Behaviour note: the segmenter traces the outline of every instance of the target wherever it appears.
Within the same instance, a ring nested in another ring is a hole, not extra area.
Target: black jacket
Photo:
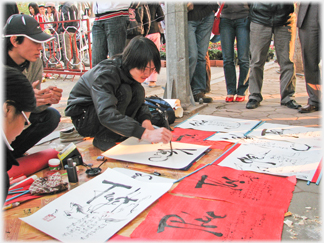
[[[60,21],[78,20],[78,10],[75,5],[69,2],[65,2],[62,7],[60,19]],[[79,26],[78,22],[76,21],[74,22],[66,22],[62,27],[62,23],[59,23],[58,31],[59,33],[63,33],[66,29],[69,32],[75,33],[77,30]],[[67,27],[72,26],[69,28]],[[63,27],[64,25],[64,29]]]
[[[148,33],[150,29],[151,23],[151,18],[149,9],[147,4],[136,3],[132,3],[129,9],[129,24],[127,28],[127,38],[130,39],[138,35],[146,36]]]
[[[12,153],[5,144],[3,141],[4,151],[6,151],[6,171],[4,175],[5,190],[3,192],[3,203],[4,203],[6,198],[8,194],[8,191],[10,186],[10,182],[9,177],[7,171],[9,171],[12,167],[14,165],[19,166],[19,164],[17,160],[15,158]]]
[[[218,5],[215,1],[215,4],[198,4],[194,3],[194,7],[193,10],[189,11],[188,14],[188,21],[199,21],[206,17],[210,15],[213,10],[216,13],[218,9]]]
[[[260,24],[271,27],[274,27],[288,25],[290,22],[290,14],[294,12],[294,4],[292,3],[287,4],[269,3],[261,3],[257,2],[259,3],[253,3],[250,7],[250,12],[249,16],[251,21],[255,23]]]
[[[149,9],[150,13],[151,22],[151,26],[148,34],[160,33],[160,28],[158,22],[164,20],[164,13],[160,4],[155,4],[151,3],[153,4],[148,4]]]
[[[132,87],[144,89],[142,85],[132,78],[128,71],[123,70],[121,66],[121,58],[119,57],[113,60],[106,59],[97,64],[96,66],[84,74],[77,82],[70,93],[65,111],[66,116],[70,116],[71,117],[79,115],[83,112],[82,107],[93,105],[96,110],[100,123],[116,133],[126,137],[135,136],[133,137],[141,138],[145,129],[141,125],[144,120],[151,120],[151,114],[147,105],[144,102],[136,114],[136,120],[120,113],[117,109],[117,102],[116,93],[119,87],[123,83],[132,84]]]

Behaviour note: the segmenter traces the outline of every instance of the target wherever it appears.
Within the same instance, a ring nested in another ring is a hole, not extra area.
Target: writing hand
[[[146,128],[142,136],[142,139],[146,140],[152,143],[155,143],[162,142],[165,144],[171,141],[172,139],[172,135],[171,131],[165,128],[161,128],[157,129],[151,130],[147,129]]]

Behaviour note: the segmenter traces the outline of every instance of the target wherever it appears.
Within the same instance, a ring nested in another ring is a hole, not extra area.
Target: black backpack
[[[169,125],[174,123],[175,119],[175,113],[173,109],[168,102],[156,96],[151,96],[146,98],[145,99],[145,103],[149,108],[152,115],[152,121],[151,119],[152,124],[161,127],[165,127],[171,130],[171,129]],[[168,120],[168,124],[166,123],[166,119]]]

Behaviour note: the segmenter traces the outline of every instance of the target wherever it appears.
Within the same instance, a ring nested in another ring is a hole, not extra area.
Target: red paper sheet
[[[19,158],[16,160],[19,162],[19,166],[12,166],[12,167],[8,172],[9,178],[14,177],[21,174],[26,175],[27,177],[33,174],[38,171],[48,167],[48,160],[53,158],[57,158],[58,151],[54,149],[47,149],[42,151]]]
[[[284,210],[288,209],[293,193],[296,182],[296,176],[286,177],[282,177],[236,170],[231,168],[214,165],[210,165],[182,180],[171,192],[174,193],[194,196],[198,197],[222,200],[239,204],[246,205],[273,207],[280,208]]]
[[[311,181],[312,183],[316,183],[321,172],[322,168],[322,163],[323,159],[322,159],[319,164],[317,169],[314,174],[314,175]]]
[[[284,210],[262,207],[254,207],[247,204],[234,204],[226,202],[175,196],[166,193],[150,211],[146,218],[134,231],[130,237],[137,237],[148,238],[154,240],[207,240],[218,241],[231,240],[235,241],[240,240],[258,240],[277,241],[281,240],[284,217]]]
[[[212,146],[209,148],[215,149],[219,149],[224,150],[226,149],[233,144],[233,143],[225,141],[218,141],[204,140],[211,136],[215,134],[215,132],[203,131],[202,131],[191,129],[175,128],[172,133],[173,135],[172,141],[180,142],[184,143],[188,143],[207,146]]]
[[[23,195],[9,201],[4,203],[4,205],[7,205],[16,202],[21,202],[41,197],[42,196],[36,195],[32,195],[29,191],[29,193]],[[15,190],[18,191],[22,191],[29,190],[30,185],[32,184],[34,180],[29,180],[25,183],[20,184],[22,185],[17,185],[16,187],[12,187],[9,191],[11,190],[18,189],[20,190]],[[19,193],[17,194],[12,194],[7,196],[6,200],[16,196],[20,194]],[[20,187],[21,189],[19,189]]]

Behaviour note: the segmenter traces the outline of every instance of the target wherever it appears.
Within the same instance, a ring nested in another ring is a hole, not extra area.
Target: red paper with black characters
[[[284,217],[284,210],[267,207],[255,207],[248,204],[235,204],[227,202],[184,197],[171,195],[166,193],[150,211],[146,218],[133,232],[131,238],[147,238],[153,240],[204,240],[219,241],[230,240],[234,241],[243,240],[256,240],[279,241],[282,233]]]
[[[233,143],[225,141],[220,141],[204,140],[215,134],[215,132],[196,130],[192,129],[174,128],[173,133],[172,131],[173,136],[172,141],[177,142],[188,143],[207,146],[212,146],[209,148],[215,149],[219,149],[223,150],[229,148]]]
[[[296,176],[284,177],[276,176],[237,170],[231,168],[214,165],[210,165],[182,180],[171,192],[174,193],[206,198],[221,200],[235,203],[237,204],[258,206],[275,207],[287,210],[289,206],[293,193],[296,182]]]

